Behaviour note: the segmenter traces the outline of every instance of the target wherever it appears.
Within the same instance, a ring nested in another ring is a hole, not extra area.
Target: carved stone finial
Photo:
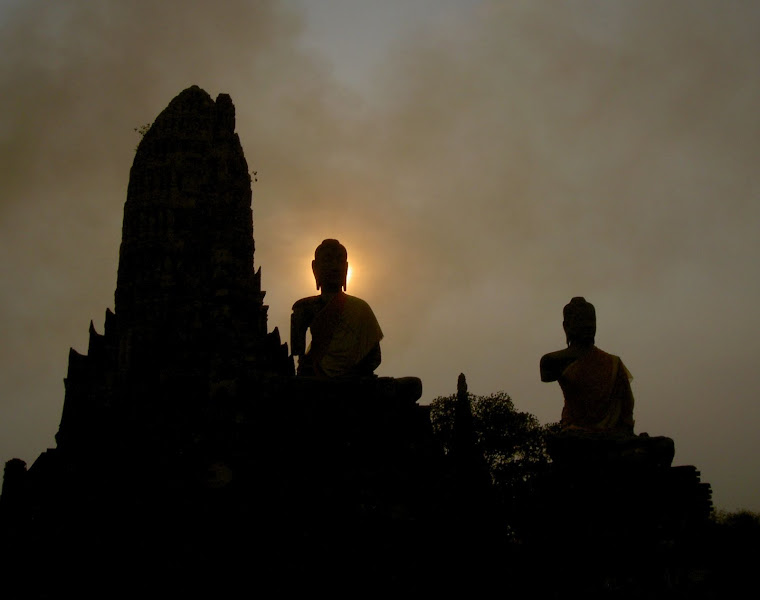
[[[465,375],[462,373],[458,376],[457,389],[457,394],[461,399],[462,394],[467,394],[468,389]]]
[[[233,135],[235,128],[235,108],[230,96],[227,94],[218,94],[216,101],[216,111],[215,134],[218,136]]]
[[[460,459],[467,460],[471,460],[474,455],[474,433],[472,421],[472,414],[466,379],[464,374],[460,373],[457,383],[457,400],[455,405],[454,418],[454,441],[455,453]]]

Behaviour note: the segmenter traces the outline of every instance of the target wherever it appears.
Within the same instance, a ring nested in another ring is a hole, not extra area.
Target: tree
[[[546,449],[546,435],[558,429],[558,424],[542,425],[534,415],[516,409],[512,400],[507,393],[501,391],[485,396],[468,394],[475,451],[484,461],[501,502],[509,508],[515,508],[529,499],[541,474],[545,472],[551,461]],[[430,416],[434,434],[447,454],[454,453],[457,395],[436,398],[432,403]]]

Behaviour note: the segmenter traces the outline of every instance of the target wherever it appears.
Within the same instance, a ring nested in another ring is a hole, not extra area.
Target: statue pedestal
[[[553,463],[527,519],[533,527],[533,546],[552,567],[560,587],[606,590],[611,586],[625,590],[634,585],[642,585],[657,589],[689,552],[691,538],[707,523],[712,507],[710,485],[700,482],[700,475],[694,466],[671,466],[674,455],[674,442],[671,438],[569,431],[547,437],[547,447]]]
[[[675,451],[673,440],[664,436],[654,437],[643,434],[637,436],[611,433],[600,433],[577,431],[566,431],[549,437],[547,441],[548,451],[554,463],[560,468],[578,469],[643,467],[666,468],[671,465]]]

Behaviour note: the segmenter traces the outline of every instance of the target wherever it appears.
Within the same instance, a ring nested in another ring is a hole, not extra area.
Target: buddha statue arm
[[[292,306],[291,323],[291,333],[290,337],[291,347],[291,352],[293,356],[303,356],[306,351],[305,345],[306,337],[306,333],[318,309],[319,296],[300,299]]]
[[[588,349],[584,348],[575,347],[571,345],[567,348],[544,355],[540,361],[541,382],[552,382],[558,380],[566,368],[584,354]]]
[[[355,366],[355,372],[360,375],[371,375],[380,364],[382,359],[379,341],[366,356]]]

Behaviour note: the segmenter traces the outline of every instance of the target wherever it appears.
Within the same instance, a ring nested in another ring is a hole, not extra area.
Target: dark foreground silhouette
[[[269,333],[260,270],[255,270],[249,170],[235,128],[235,108],[226,94],[214,100],[194,85],[177,96],[144,134],[132,166],[126,203],[114,311],[107,311],[102,335],[91,325],[87,355],[71,350],[57,444],[28,466],[18,459],[7,462],[0,506],[1,595],[6,598],[98,597],[232,598],[242,596],[328,593],[336,595],[494,593],[558,598],[579,590],[587,595],[687,594],[713,589],[693,587],[691,577],[705,557],[694,555],[709,523],[709,493],[695,468],[661,465],[647,472],[594,463],[590,469],[571,470],[555,461],[535,477],[527,491],[506,501],[499,477],[488,461],[478,427],[489,420],[474,415],[464,376],[460,380],[451,429],[457,432],[452,446],[433,431],[429,407],[420,405],[420,379],[375,377],[371,368],[331,377],[295,375],[294,362],[276,329]],[[341,282],[314,268],[324,293],[341,294]],[[299,331],[315,322],[298,318]]]

